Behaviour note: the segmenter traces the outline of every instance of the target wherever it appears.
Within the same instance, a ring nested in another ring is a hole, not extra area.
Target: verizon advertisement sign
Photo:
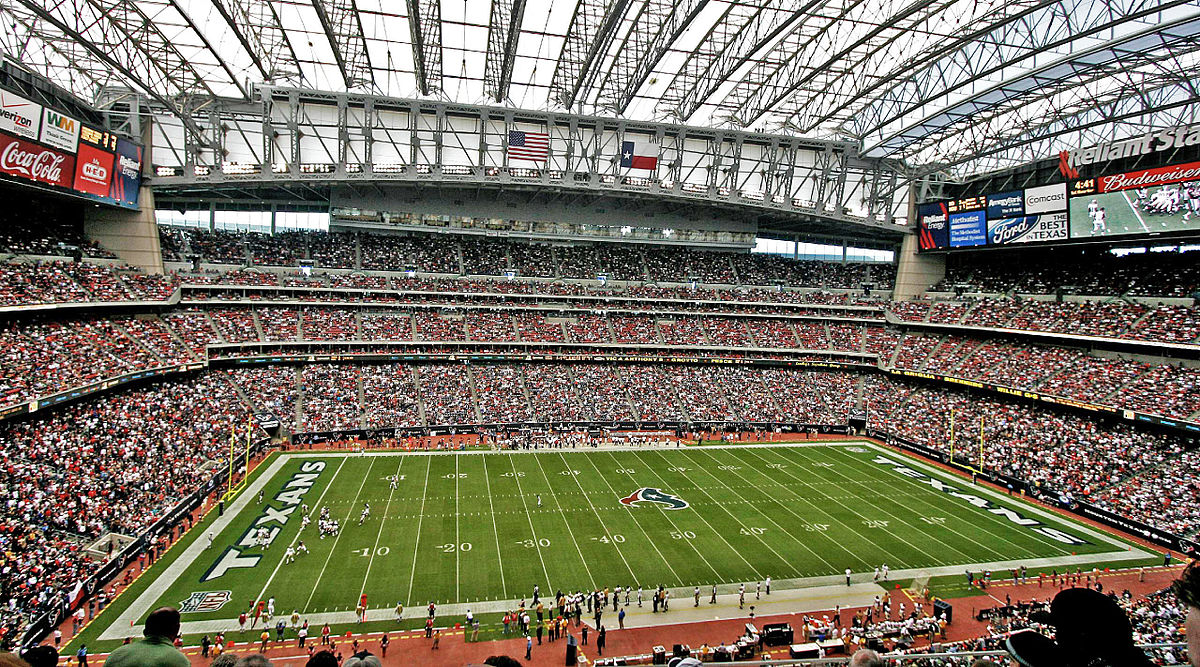
[[[0,134],[0,172],[25,179],[67,188],[71,187],[74,174],[75,158],[62,152],[35,144],[16,137]]]
[[[17,95],[0,89],[0,132],[6,133],[13,136],[37,140],[42,118],[42,107],[37,104]]]

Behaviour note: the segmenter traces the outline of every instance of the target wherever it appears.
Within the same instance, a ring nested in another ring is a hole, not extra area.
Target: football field
[[[841,583],[848,567],[858,581],[871,581],[873,568],[887,563],[895,581],[902,576],[960,574],[969,566],[1080,564],[1145,556],[1123,541],[948,474],[917,460],[864,441],[817,445],[749,445],[652,450],[559,450],[513,453],[353,454],[277,453],[220,516],[196,529],[204,532],[148,574],[157,578],[101,630],[100,640],[121,637],[151,609],[161,605],[182,607],[185,633],[211,630],[220,619],[223,627],[257,601],[274,597],[277,618],[297,610],[314,623],[346,621],[364,593],[371,619],[393,618],[390,610],[400,601],[416,617],[431,600],[449,611],[473,604],[477,613],[530,598],[535,584],[546,593],[616,587],[676,587],[689,597],[692,586],[721,585],[723,591],[769,578],[780,588]],[[337,536],[319,537],[316,518],[323,506],[342,526]],[[309,551],[285,564],[285,551],[301,539]],[[263,527],[270,543],[264,548],[253,542]],[[314,521],[301,530],[305,505]],[[359,520],[369,502],[370,517]]]

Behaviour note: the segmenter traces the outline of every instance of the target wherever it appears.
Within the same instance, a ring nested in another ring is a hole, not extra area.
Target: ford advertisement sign
[[[988,222],[988,243],[992,245],[1003,245],[1040,242],[1062,241],[1067,239],[1069,228],[1067,214],[1063,212],[1049,214],[1025,216]]]

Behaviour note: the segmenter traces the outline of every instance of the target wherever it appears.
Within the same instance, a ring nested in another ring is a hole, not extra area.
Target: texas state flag
[[[635,141],[623,141],[620,158],[620,167],[651,170],[656,169],[658,157],[658,146],[649,142]]]

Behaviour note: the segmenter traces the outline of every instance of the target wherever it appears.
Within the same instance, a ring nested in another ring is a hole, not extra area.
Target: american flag
[[[513,130],[509,132],[508,149],[508,155],[510,159],[520,159],[538,162],[545,162],[548,158],[549,135],[545,133],[529,132]]]

